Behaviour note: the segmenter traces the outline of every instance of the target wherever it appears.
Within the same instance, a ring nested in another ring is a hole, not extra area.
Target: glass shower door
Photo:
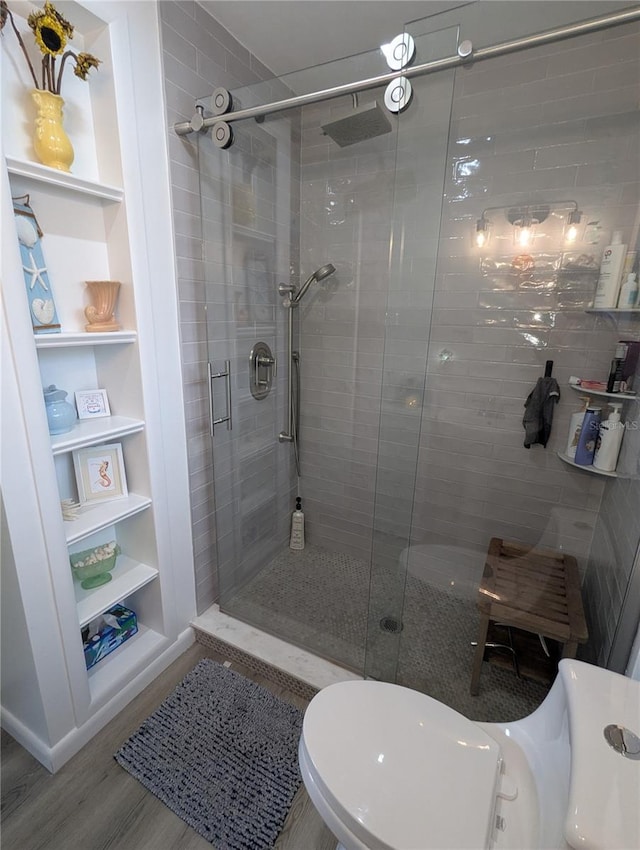
[[[454,80],[453,70],[411,80],[413,88],[412,101],[399,118],[389,263],[390,280],[385,322],[380,421],[374,489],[374,514],[365,673],[367,677],[396,682],[401,642],[411,653],[423,651],[420,646],[421,624],[413,622],[406,614],[408,566],[421,431],[423,405],[428,404],[425,371],[430,338],[450,120]],[[458,27],[441,27],[437,15],[420,30],[408,28],[415,40],[418,63],[456,54]]]
[[[221,609],[225,610],[236,593],[284,546],[287,538],[293,480],[289,453],[277,442],[283,424],[285,407],[284,318],[277,302],[277,280],[288,280],[290,259],[291,123],[283,119],[266,127],[248,121],[234,127],[234,146],[226,152],[215,147],[208,135],[199,137],[200,181],[203,229],[203,259],[207,340],[208,386],[197,403],[209,404],[212,436],[202,434],[204,462],[208,451],[213,454],[217,571]]]

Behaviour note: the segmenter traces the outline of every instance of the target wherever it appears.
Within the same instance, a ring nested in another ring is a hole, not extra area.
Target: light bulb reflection
[[[525,223],[517,228],[516,235],[516,242],[520,248],[527,248],[532,244],[534,237],[534,225]]]
[[[576,241],[578,237],[578,226],[581,221],[581,214],[579,210],[574,210],[569,214],[564,236],[566,243],[572,243]]]
[[[485,247],[489,239],[488,222],[483,217],[477,220],[474,240],[477,248],[481,248]]]
[[[565,237],[565,241],[572,243],[576,241],[578,233],[577,225],[570,225],[566,231]]]

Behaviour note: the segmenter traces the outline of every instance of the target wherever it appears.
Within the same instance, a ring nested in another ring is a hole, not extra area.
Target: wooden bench
[[[499,538],[491,538],[479,591],[477,605],[480,612],[480,627],[471,676],[471,694],[477,695],[489,624],[493,622],[534,633],[563,644],[562,657],[574,658],[579,644],[588,641],[588,632],[584,615],[577,562],[572,556],[546,549],[530,549],[517,543],[506,542]]]

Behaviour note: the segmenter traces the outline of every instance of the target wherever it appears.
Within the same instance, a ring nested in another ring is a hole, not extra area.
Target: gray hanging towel
[[[528,448],[535,443],[539,443],[546,447],[551,431],[554,407],[561,397],[558,382],[552,377],[540,377],[525,403],[525,413],[523,419],[523,424],[525,431],[524,447]]]

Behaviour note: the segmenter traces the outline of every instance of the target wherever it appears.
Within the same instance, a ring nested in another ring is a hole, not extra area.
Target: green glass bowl
[[[110,573],[115,567],[117,557],[120,553],[120,547],[114,542],[70,555],[70,561],[74,577],[79,580],[83,589],[91,589],[107,583],[113,579]]]

